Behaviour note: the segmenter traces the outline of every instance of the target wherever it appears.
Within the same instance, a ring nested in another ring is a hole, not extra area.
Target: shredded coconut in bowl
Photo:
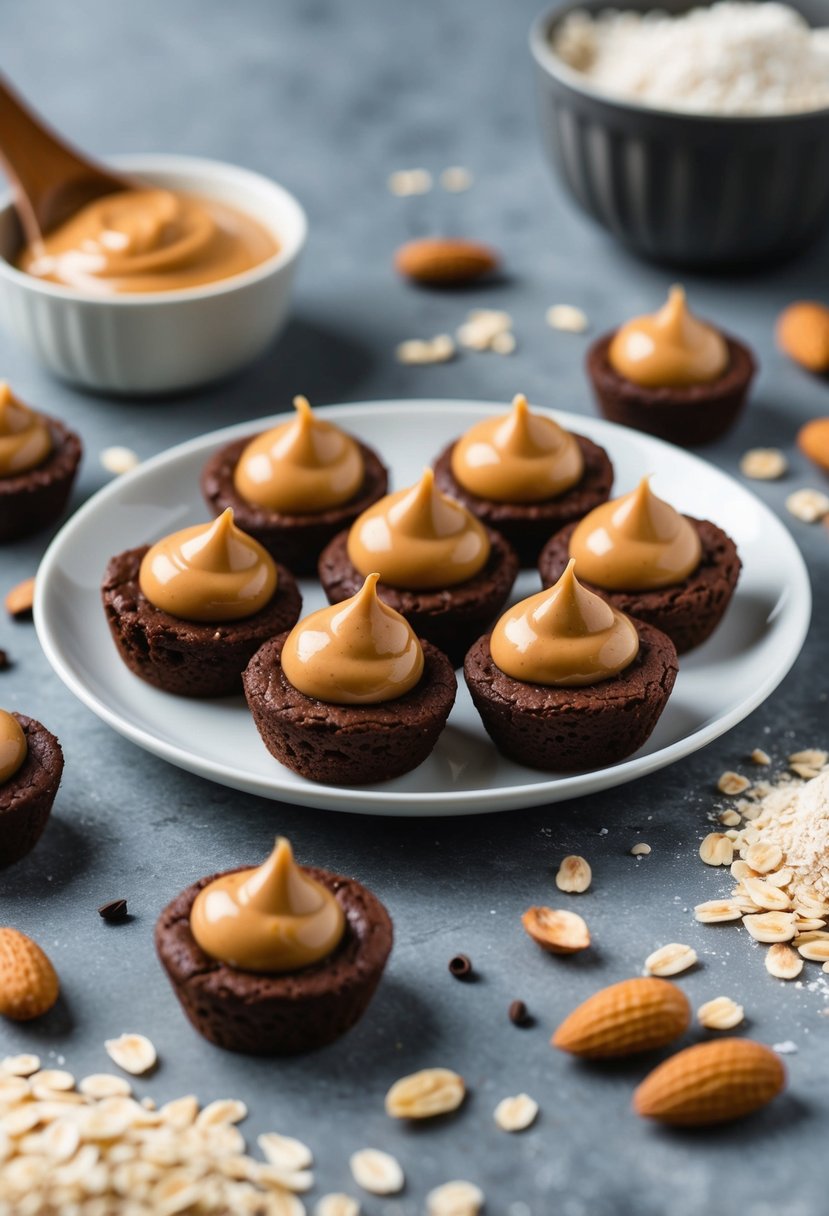
[[[711,6],[695,8],[675,18],[657,10],[644,13],[607,9],[594,16],[580,9],[569,14],[554,32],[552,44],[557,55],[598,89],[621,99],[634,100],[661,108],[716,115],[771,115],[809,111],[829,106],[829,29],[812,29],[792,7],[772,1],[724,0]]]

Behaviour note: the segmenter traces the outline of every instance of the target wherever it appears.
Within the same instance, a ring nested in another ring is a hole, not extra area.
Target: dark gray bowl
[[[549,40],[554,27],[573,9],[597,11],[611,7],[610,0],[570,0],[541,15],[531,29],[530,46],[537,65],[542,136],[547,156],[582,209],[627,245],[649,258],[690,266],[707,267],[747,265],[781,259],[807,246],[829,222],[829,109],[774,117],[714,117],[672,112],[633,102],[618,101],[599,92],[554,54]],[[814,26],[829,23],[828,0],[787,0]],[[658,8],[677,14],[695,6],[692,0],[659,0]],[[655,0],[624,0],[622,7],[644,10],[656,7]]]

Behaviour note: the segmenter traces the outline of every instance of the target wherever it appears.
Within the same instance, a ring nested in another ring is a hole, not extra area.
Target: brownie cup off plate
[[[82,447],[79,437],[58,420],[36,412],[17,400],[5,382],[0,382],[0,543],[13,542],[40,531],[56,521],[64,511],[80,464]]]
[[[378,572],[377,595],[407,620],[416,634],[441,650],[455,667],[460,666],[470,643],[486,629],[506,602],[520,567],[516,553],[500,533],[484,527],[466,508],[438,490],[432,470],[427,468],[419,484],[385,497],[360,516],[349,531],[341,533],[324,549],[319,562],[319,578],[330,602],[336,604],[356,594],[369,573]]]
[[[62,776],[64,764],[62,749],[57,739],[40,722],[24,715],[0,710],[0,869],[19,861],[33,849],[45,829]]]
[[[387,492],[388,472],[375,452],[330,423],[315,417],[305,397],[296,397],[297,418],[266,432],[234,441],[216,452],[205,465],[201,479],[202,494],[215,515],[230,507],[240,527],[259,542],[277,560],[299,575],[315,574],[318,558],[326,543]]]
[[[541,554],[538,567],[544,587],[550,587],[560,578],[571,556],[575,556],[583,585],[638,621],[649,623],[668,635],[681,655],[706,642],[719,624],[732,600],[742,566],[734,541],[713,522],[681,515],[661,499],[656,498],[645,479],[633,493],[605,505],[579,523],[564,528],[548,542]],[[664,557],[666,551],[683,537],[691,557],[673,576],[669,564],[660,570],[656,585],[649,586],[636,562],[653,563],[652,572]],[[664,522],[663,528],[664,542],[654,536],[647,522],[655,511]],[[629,565],[624,556],[633,544],[637,555]],[[618,526],[614,524],[614,515],[622,517]]]
[[[613,467],[605,450],[584,436],[565,431],[550,418],[530,411],[524,395],[515,396],[511,413],[483,420],[441,451],[434,464],[436,485],[463,505],[486,526],[499,532],[516,552],[522,566],[533,566],[543,545],[555,531],[580,518],[609,497],[613,482]]]
[[[323,1047],[346,1033],[364,1014],[380,980],[394,941],[392,922],[383,904],[358,881],[315,867],[296,866],[287,841],[279,840],[271,857],[259,868],[233,870],[201,879],[184,890],[162,911],[155,928],[156,951],[186,1016],[200,1034],[218,1047],[261,1057],[296,1054]],[[304,895],[301,904],[295,900],[298,889]]]
[[[102,601],[111,633],[122,660],[135,675],[165,692],[192,697],[219,697],[241,692],[241,675],[249,660],[266,639],[291,627],[300,616],[301,596],[291,573],[272,559],[257,542],[236,528],[230,510],[211,523],[177,532],[152,545],[128,550],[110,559],[102,586]]]

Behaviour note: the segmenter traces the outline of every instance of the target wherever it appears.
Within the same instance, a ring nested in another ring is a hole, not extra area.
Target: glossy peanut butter
[[[222,875],[201,890],[191,909],[190,926],[196,942],[211,957],[244,970],[269,973],[297,972],[330,955],[340,943],[345,929],[345,916],[339,903],[329,889],[305,874],[295,862],[290,844],[285,838],[278,838],[270,857],[259,867]]]
[[[28,754],[28,747],[25,735],[20,725],[14,716],[6,711],[0,709],[0,785],[11,779],[20,769]]]
[[[232,509],[228,508],[212,522],[184,529],[165,537],[150,548],[141,562],[139,581],[142,593],[154,606],[182,619],[201,622],[221,622],[245,618],[259,611],[270,601],[277,587],[277,569],[273,560],[259,543],[235,526]]]
[[[365,474],[363,457],[358,443],[350,436],[332,424],[316,417],[305,397],[299,396],[293,399],[297,413],[295,418],[256,437],[244,449],[234,470],[234,484],[237,491],[247,502],[276,512],[292,514],[311,514],[339,506],[349,501],[361,487]]]
[[[413,486],[384,497],[358,517],[348,534],[348,557],[362,575],[377,571],[382,582],[392,586],[413,590],[427,590],[454,586],[475,576],[484,566],[489,556],[490,544],[485,528],[465,507],[435,487],[433,471],[427,467],[420,481]]]
[[[725,372],[729,360],[727,343],[718,331],[696,318],[688,309],[684,289],[675,285],[670,291],[667,302],[657,313],[638,317],[621,326],[611,342],[608,353],[609,362],[619,374],[641,386],[651,388],[684,388],[713,381]]]
[[[490,649],[496,666],[515,679],[547,686],[590,686],[614,677],[630,665],[639,653],[639,637],[631,620],[578,582],[574,572],[575,562],[571,559],[561,577],[553,587],[519,602],[500,618],[491,634]]]
[[[49,426],[41,416],[15,398],[6,382],[0,382],[0,477],[9,477],[31,470],[41,464],[51,452],[53,445]]]
[[[92,294],[142,293],[172,291],[206,286],[250,270],[278,252],[278,243],[269,231],[253,217],[220,201],[161,189],[147,188],[118,192],[93,201],[39,241],[26,247],[18,258],[18,267],[33,276]]]
[[[378,575],[372,572],[356,595],[340,603],[313,613],[297,624],[286,639],[281,656],[282,669],[289,682],[305,695],[330,704],[356,705],[386,702],[402,696],[413,688],[421,678],[424,662],[421,645],[405,618],[379,599],[376,589]]]
[[[596,508],[579,523],[571,536],[569,550],[583,579],[606,590],[619,591],[651,590],[678,584],[690,575],[700,563],[702,552],[699,534],[691,522],[653,492],[648,478],[644,478],[633,492]]]
[[[558,496],[574,486],[583,474],[584,464],[581,450],[575,438],[551,419],[530,411],[525,395],[517,394],[509,414],[486,419],[476,424],[456,443],[452,453],[451,464],[453,475],[461,486],[478,497],[501,502],[528,503],[545,501]]]

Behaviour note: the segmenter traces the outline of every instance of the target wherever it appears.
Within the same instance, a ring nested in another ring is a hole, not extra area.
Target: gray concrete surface
[[[134,1028],[154,1038],[163,1063],[139,1090],[160,1099],[187,1092],[244,1097],[251,1109],[248,1132],[272,1128],[300,1135],[318,1154],[318,1189],[355,1189],[346,1171],[349,1152],[369,1144],[395,1152],[407,1170],[408,1189],[394,1202],[364,1197],[368,1216],[415,1216],[429,1188],[450,1178],[470,1178],[484,1187],[490,1213],[508,1216],[818,1216],[827,1210],[822,1157],[828,1114],[827,987],[771,981],[744,931],[695,925],[690,907],[728,885],[695,857],[718,774],[761,744],[779,760],[795,747],[827,744],[827,529],[789,521],[813,571],[817,613],[803,656],[780,690],[745,723],[703,752],[638,784],[574,803],[472,820],[396,822],[304,810],[259,801],[186,775],[126,743],[77,703],[50,672],[31,627],[0,621],[0,641],[15,663],[0,679],[0,703],[41,717],[65,744],[66,775],[49,828],[32,856],[0,877],[0,920],[32,933],[51,954],[62,976],[64,999],[48,1017],[27,1027],[0,1026],[0,1052],[34,1049],[81,1074],[106,1067],[103,1038]],[[1,337],[0,371],[24,398],[72,421],[85,437],[87,453],[76,504],[106,482],[98,452],[122,442],[146,456],[218,424],[280,410],[298,390],[315,402],[429,395],[507,399],[520,388],[537,401],[585,412],[592,409],[580,364],[587,339],[552,333],[543,321],[546,305],[563,300],[586,308],[595,332],[656,301],[671,273],[635,262],[577,216],[550,181],[537,146],[532,75],[524,38],[535,2],[406,4],[398,0],[240,0],[236,4],[30,0],[4,9],[3,68],[74,140],[94,151],[172,150],[222,157],[270,173],[297,193],[310,212],[311,239],[298,286],[295,318],[280,345],[240,378],[188,397],[137,404],[85,397],[52,381]],[[340,1044],[308,1058],[265,1064],[221,1053],[199,1039],[186,1023],[152,954],[155,915],[170,896],[200,874],[262,858],[276,830],[290,834],[301,858],[357,875],[385,899],[396,921],[397,944],[386,979],[364,1023]],[[580,1067],[547,1047],[548,1035],[567,1010],[599,986],[638,972],[648,951],[669,940],[688,941],[700,952],[701,966],[681,981],[694,1004],[724,992],[746,1004],[748,1034],[768,1043],[792,1040],[790,1091],[764,1114],[733,1128],[691,1135],[660,1132],[629,1113],[630,1094],[647,1063],[604,1069]],[[748,416],[710,458],[732,472],[741,451],[756,444],[782,445],[793,457],[789,479],[757,490],[778,511],[791,488],[820,481],[791,447],[797,423],[829,407],[827,387],[786,364],[772,345],[772,322],[783,303],[824,290],[827,246],[786,267],[739,279],[685,279],[696,306],[753,343],[764,365]],[[488,239],[503,251],[507,273],[499,284],[454,295],[412,291],[394,279],[389,254],[407,235],[443,229]],[[577,902],[592,927],[597,948],[570,961],[541,956],[518,926],[525,906],[552,899],[552,875],[562,853],[586,854],[595,869],[594,887]],[[444,367],[402,368],[392,354],[397,340],[453,329],[469,307],[506,307],[514,316],[519,348],[513,358],[466,354]],[[431,1063],[455,1067],[467,1078],[471,1097],[456,1117],[420,1128],[393,1126],[383,1113],[384,1090],[400,1074]],[[467,164],[477,179],[469,194],[400,200],[386,193],[385,178],[396,167]],[[491,1120],[496,1100],[525,1089],[538,1098],[542,1114],[532,1131],[509,1138]],[[40,537],[0,555],[3,588],[33,571],[48,538]],[[114,896],[127,896],[135,919],[117,929],[100,923],[95,908]],[[463,986],[448,976],[446,961],[459,949],[473,957],[480,980]],[[523,997],[538,1019],[533,1028],[514,1029],[505,1012],[514,997]],[[652,844],[652,856],[637,862],[627,852],[636,839]]]

